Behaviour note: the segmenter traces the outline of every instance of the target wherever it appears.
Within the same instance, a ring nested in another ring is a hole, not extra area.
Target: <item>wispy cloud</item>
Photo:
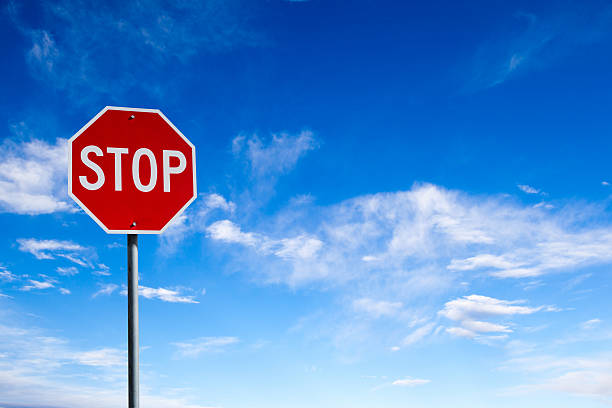
[[[393,316],[399,313],[403,305],[401,302],[392,302],[381,300],[375,300],[368,298],[361,298],[353,301],[353,307],[357,312],[364,313],[373,317],[378,318],[386,316]]]
[[[19,246],[19,250],[33,255],[40,260],[46,259],[51,260],[60,257],[68,260],[85,267],[93,267],[91,261],[83,256],[83,252],[91,256],[93,254],[92,250],[71,241],[57,240],[50,239],[44,240],[34,238],[22,239],[17,239]]]
[[[612,259],[604,249],[612,238],[608,228],[595,228],[588,230],[571,233],[559,231],[548,231],[544,233],[534,242],[535,246],[531,248],[517,248],[499,255],[493,255],[485,253],[462,259],[453,259],[448,266],[449,270],[463,271],[478,270],[488,270],[490,275],[502,278],[526,278],[539,276],[549,273],[592,264],[609,263]]]
[[[362,196],[325,207],[308,203],[292,204],[271,216],[262,215],[254,227],[247,217],[241,218],[242,208],[238,206],[232,220],[227,219],[214,222],[205,229],[207,238],[216,242],[229,253],[240,254],[230,260],[229,269],[246,271],[251,279],[267,284],[283,284],[295,288],[318,288],[338,294],[344,307],[333,316],[314,317],[303,321],[310,331],[333,337],[334,343],[353,342],[371,337],[366,333],[376,331],[376,319],[364,320],[364,310],[369,307],[372,313],[380,306],[378,312],[403,324],[388,337],[384,348],[405,346],[423,339],[437,330],[432,324],[438,311],[444,309],[448,294],[478,279],[532,279],[555,273],[584,273],[584,268],[611,263],[612,227],[602,216],[605,210],[596,204],[569,203],[551,210],[535,208],[508,196],[475,196],[429,184],[416,184],[411,190]],[[448,333],[480,339],[504,340],[514,328],[506,321],[512,314],[502,319],[469,319],[448,329]],[[485,297],[464,299],[450,304],[468,303],[475,306],[492,301],[500,301],[505,310],[528,311],[549,309],[518,304],[505,304],[503,300]],[[282,257],[284,245],[289,239],[299,242],[305,256]],[[393,303],[402,303],[402,312],[392,315]],[[354,304],[355,299],[371,299]],[[257,229],[264,224],[265,230]]]
[[[118,289],[118,285],[110,283],[108,284],[99,284],[100,288],[99,290],[95,292],[92,296],[92,298],[95,298],[99,296],[107,295],[111,295],[114,291]]]
[[[168,83],[168,79],[161,80],[158,73],[173,65],[187,63],[194,55],[227,51],[239,47],[256,46],[262,42],[262,36],[251,29],[249,8],[236,1],[182,2],[172,4],[157,0],[127,4],[121,10],[105,7],[85,7],[80,0],[61,0],[53,3],[40,3],[41,9],[36,12],[41,18],[34,24],[29,21],[28,15],[19,3],[13,3],[9,9],[14,24],[30,42],[26,55],[32,74],[46,85],[67,91],[75,100],[83,99],[83,95],[94,96],[119,97],[136,88],[158,96],[167,90],[161,84]]]
[[[108,271],[110,271],[110,269],[107,265],[103,264],[99,264],[94,268],[97,270],[93,271],[92,270],[92,274],[99,276],[109,276],[112,274]]]
[[[431,381],[426,379],[406,378],[404,379],[400,379],[393,381],[391,385],[395,386],[404,387],[413,387],[430,383]]]
[[[0,281],[9,282],[13,281],[17,279],[17,276],[5,267],[0,265]]]
[[[567,3],[566,7],[558,8],[554,11],[543,12],[535,14],[528,12],[516,12],[510,20],[496,26],[503,27],[500,31],[490,34],[487,41],[479,46],[472,61],[472,67],[468,70],[470,77],[467,83],[467,90],[472,91],[499,85],[519,74],[533,70],[546,68],[558,63],[567,58],[581,46],[598,43],[612,32],[610,25],[612,18],[612,9],[607,3],[594,3],[587,5],[583,3]]]
[[[247,169],[248,178],[252,184],[243,192],[242,205],[248,205],[255,207],[268,201],[275,191],[276,184],[281,176],[294,169],[300,159],[310,151],[317,148],[318,144],[313,133],[307,129],[296,134],[284,133],[273,134],[266,142],[257,135],[239,135],[232,141],[232,151],[235,157],[244,163]]]
[[[54,259],[57,252],[70,251],[83,251],[85,248],[80,245],[70,241],[46,240],[40,240],[33,238],[28,239],[18,239],[19,246],[19,250],[30,253],[38,259]]]
[[[51,400],[54,405],[69,408],[89,407],[94,408],[106,408],[114,406],[120,406],[125,403],[125,368],[127,363],[125,350],[106,346],[87,348],[77,348],[66,339],[52,336],[37,328],[27,328],[4,325],[0,322],[0,383],[2,387],[2,403],[11,406],[47,407]],[[155,391],[142,389],[141,404],[156,408],[206,408],[188,400],[186,395],[174,397],[163,396],[164,389]],[[151,374],[150,368],[142,367],[141,371],[144,375]],[[94,382],[82,380],[95,378]]]
[[[180,243],[193,234],[197,232],[204,232],[211,218],[230,215],[234,212],[236,207],[235,203],[216,193],[207,193],[205,194],[200,194],[198,200],[190,208],[171,224],[164,234],[160,235],[160,252],[165,256],[171,255],[177,251]]]
[[[602,319],[595,318],[584,322],[579,326],[584,330],[590,330],[600,325],[602,321],[600,320]]]
[[[229,220],[222,220],[214,223],[206,228],[207,234],[210,238],[227,243],[239,244],[250,247],[263,254],[271,254],[275,255],[279,258],[288,260],[295,259],[312,259],[322,247],[323,243],[315,237],[304,234],[289,238],[273,239],[265,235],[248,232],[243,232],[238,225]]]
[[[510,199],[496,196],[475,197],[427,184],[417,185],[409,191],[362,196],[325,208],[318,207],[317,218],[308,217],[310,207],[302,205],[288,209],[293,220],[304,220],[299,223],[283,221],[283,211],[267,223],[280,228],[265,234],[244,229],[234,221],[226,220],[217,221],[206,228],[208,238],[219,242],[244,246],[261,255],[273,254],[285,261],[277,266],[268,262],[265,273],[270,281],[298,285],[316,281],[339,282],[369,278],[371,270],[376,270],[388,279],[398,278],[398,288],[405,287],[412,277],[412,284],[442,284],[467,273],[480,272],[499,278],[517,278],[532,277],[585,266],[612,262],[612,255],[608,249],[612,243],[612,226],[595,222],[599,210],[593,206],[568,205],[552,212],[518,204]],[[416,271],[431,267],[427,278],[418,275]],[[280,256],[290,253],[304,256]]]
[[[530,383],[506,389],[504,393],[512,395],[551,391],[561,392],[571,395],[601,398],[605,401],[611,401],[612,393],[612,357],[608,354],[580,356],[564,355],[566,356],[533,354],[529,356],[508,360],[501,369],[521,372],[525,376],[532,377]]]
[[[250,246],[263,253],[274,253],[281,258],[308,258],[320,249],[321,242],[308,234],[300,234],[275,240],[262,234],[258,234],[242,231],[240,226],[226,218],[236,216],[237,204],[217,193],[201,194],[199,200],[170,226],[166,232],[160,239],[160,250],[163,255],[170,255],[175,253],[180,243],[187,237],[196,232],[204,232],[215,239],[228,243],[234,243]],[[236,159],[246,167],[248,184],[238,196],[243,215],[248,208],[255,211],[273,195],[275,186],[279,178],[293,169],[297,163],[307,152],[316,148],[318,143],[311,131],[303,131],[297,134],[282,133],[273,134],[266,142],[256,135],[246,136],[241,134],[232,140],[232,151]],[[301,200],[300,204],[311,205],[311,200]],[[242,176],[239,183],[243,183]],[[225,219],[219,219],[221,215]]]
[[[517,187],[522,191],[528,194],[540,194],[541,192],[541,190],[531,186],[523,184],[518,184]]]
[[[387,382],[372,388],[372,391],[377,391],[383,389],[387,389],[391,387],[406,388],[411,388],[425,385],[431,382],[432,380],[407,377],[407,378],[398,379],[391,382]],[[365,378],[377,379],[377,376],[368,376]],[[388,376],[381,376],[380,379],[386,379]]]
[[[418,328],[404,338],[402,342],[402,346],[406,347],[417,343],[423,339],[430,334],[433,330],[435,326],[435,322],[430,322]]]
[[[57,267],[56,270],[57,273],[64,276],[73,276],[79,273],[78,269],[76,267],[72,266],[70,267]]]
[[[200,194],[203,204],[198,210],[201,215],[205,215],[214,210],[218,209],[230,214],[234,212],[236,208],[236,204],[231,201],[226,200],[225,198],[219,194],[215,193],[211,193],[209,194]]]
[[[245,157],[249,165],[251,176],[255,178],[277,177],[279,175],[286,173],[294,168],[299,159],[309,151],[317,148],[317,143],[311,131],[303,131],[296,135],[291,135],[287,133],[273,134],[269,142],[266,145],[257,135],[247,136],[242,135],[235,138],[232,143],[232,150],[234,154],[239,157]]]
[[[95,367],[122,367],[126,362],[125,352],[114,348],[102,348],[93,350],[75,352],[71,353],[71,358],[78,364]]]
[[[148,299],[156,299],[172,303],[200,303],[196,300],[194,295],[186,295],[182,293],[182,289],[155,288],[139,285],[139,295]],[[111,294],[116,289],[116,285],[111,284],[107,285],[102,285],[101,290],[95,293],[94,296]],[[127,295],[127,289],[123,289],[121,292],[122,295]]]
[[[239,339],[236,337],[204,337],[188,341],[189,342],[177,342],[172,344],[176,346],[178,355],[182,357],[197,357],[203,353],[216,353],[224,351],[230,346],[238,343]]]
[[[168,289],[164,288],[152,288],[143,286],[139,286],[139,294],[146,298],[151,299],[157,299],[161,300],[165,302],[178,303],[199,303],[195,298],[195,296],[187,295],[183,295],[177,290]]]
[[[51,288],[55,286],[56,281],[49,279],[43,280],[45,281],[38,281],[36,280],[30,279],[28,280],[29,284],[28,285],[24,285],[21,289],[22,291],[41,290]]]

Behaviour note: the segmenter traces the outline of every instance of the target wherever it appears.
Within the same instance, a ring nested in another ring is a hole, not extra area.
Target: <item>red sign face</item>
[[[150,234],[161,233],[196,197],[195,147],[159,110],[112,107],[106,107],[69,140],[69,194],[107,233]]]

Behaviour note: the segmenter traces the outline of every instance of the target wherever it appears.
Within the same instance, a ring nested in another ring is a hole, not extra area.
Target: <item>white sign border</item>
[[[68,140],[69,147],[68,168],[68,195],[108,234],[162,234],[174,220],[181,215],[184,211],[197,197],[196,170],[196,154],[195,147],[174,125],[159,109],[132,108],[124,107],[106,106],[84,126]],[[168,124],[172,127],[172,129],[192,148],[193,195],[187,203],[163,226],[161,230],[112,230],[106,227],[72,192],[72,142],[79,136],[107,111],[113,110],[156,113]]]

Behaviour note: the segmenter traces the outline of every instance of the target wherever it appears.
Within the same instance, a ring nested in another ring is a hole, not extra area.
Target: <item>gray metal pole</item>
[[[139,333],[138,329],[139,325],[138,320],[138,234],[127,234],[128,248],[128,343],[128,392],[129,408],[139,408]]]

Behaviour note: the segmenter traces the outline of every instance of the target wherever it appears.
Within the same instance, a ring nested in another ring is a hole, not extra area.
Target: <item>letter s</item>
[[[99,189],[103,185],[105,181],[105,177],[104,173],[100,167],[95,163],[91,161],[88,157],[89,153],[93,153],[98,156],[102,156],[103,154],[102,150],[98,147],[93,145],[89,145],[82,149],[80,156],[83,163],[97,174],[97,179],[95,183],[89,183],[86,176],[79,176],[79,180],[82,186],[86,189],[91,190],[95,190]]]

